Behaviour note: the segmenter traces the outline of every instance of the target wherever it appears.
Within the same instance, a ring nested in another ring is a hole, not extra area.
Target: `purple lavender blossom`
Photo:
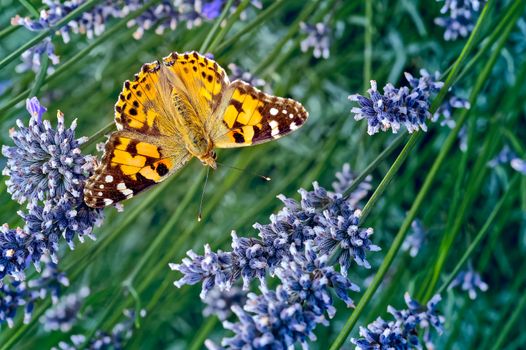
[[[450,286],[450,288],[458,287],[459,285],[462,291],[467,291],[470,299],[472,300],[476,299],[477,295],[477,289],[483,292],[487,291],[489,287],[482,279],[480,274],[477,272],[470,266],[468,269],[460,272],[453,281]]]
[[[87,138],[75,139],[76,120],[68,129],[65,125],[63,114],[59,111],[57,115],[57,126],[55,130],[49,121],[41,119],[45,109],[40,105],[37,99],[34,97],[27,101],[27,110],[31,115],[27,128],[21,121],[17,120],[18,130],[11,131],[11,136],[16,146],[2,146],[2,153],[8,160],[2,174],[11,177],[6,182],[8,192],[12,195],[12,198],[22,204],[28,201],[54,199],[60,198],[66,194],[76,198],[82,197],[83,183],[87,178],[92,163],[89,157],[82,155],[79,146],[85,142]]]
[[[521,173],[525,175],[526,175],[526,161],[522,159],[518,158],[513,158],[510,163],[512,168]]]
[[[358,265],[368,269],[371,267],[366,258],[367,251],[377,251],[381,250],[379,246],[372,244],[370,237],[373,233],[373,228],[363,229],[359,227],[359,221],[361,214],[361,210],[357,209],[353,212],[348,212],[351,208],[346,206],[344,201],[339,209],[333,205],[323,212],[323,216],[319,216],[319,220],[321,225],[315,228],[316,234],[316,242],[319,247],[321,253],[333,256],[338,259],[341,268],[341,272],[345,277],[353,259]]]
[[[13,282],[11,283],[5,284],[0,287],[0,324],[7,323],[8,327],[13,327],[15,318],[20,307],[24,306],[24,323],[29,323],[33,309],[33,298],[28,298],[28,292],[26,284],[23,282]]]
[[[383,95],[379,92],[375,81],[371,81],[371,87],[368,91],[370,99],[358,94],[348,96],[349,99],[358,103],[359,107],[353,107],[350,112],[354,114],[355,120],[367,119],[368,123],[368,133],[372,135],[380,131],[385,131],[391,129],[393,133],[398,132],[401,126],[405,126],[410,133],[419,130],[427,131],[426,121],[429,119],[434,120],[438,119],[438,114],[436,114],[432,117],[429,111],[431,95],[439,91],[444,84],[438,80],[439,76],[438,72],[433,76],[424,70],[420,70],[421,78],[415,78],[410,73],[405,73],[406,80],[409,82],[410,87],[404,86],[397,88],[390,84],[386,85],[383,90]],[[451,99],[444,102],[447,104],[438,113],[450,113],[451,108],[464,107],[470,106],[466,101],[461,99],[455,100],[452,104]]]
[[[102,210],[89,208],[84,202],[82,196],[84,184],[92,168],[92,162],[90,157],[82,155],[79,147],[87,138],[75,139],[75,121],[69,129],[65,127],[63,114],[58,112],[58,124],[55,130],[47,120],[41,120],[46,110],[36,98],[28,99],[26,107],[30,115],[29,127],[25,127],[19,119],[17,122],[19,129],[10,133],[16,146],[3,146],[2,152],[8,159],[3,174],[10,177],[6,182],[8,191],[17,202],[22,203],[28,202],[26,210],[17,212],[26,221],[23,229],[10,230],[6,225],[0,231],[0,249],[3,255],[0,264],[4,269],[0,272],[0,276],[8,274],[17,279],[23,279],[25,270],[31,261],[39,271],[41,258],[48,255],[55,264],[58,259],[59,238],[63,237],[72,249],[75,236],[82,242],[85,235],[93,239],[92,231],[95,226],[100,226],[103,216]]]
[[[281,195],[277,197],[284,203],[284,207],[270,217],[270,224],[254,224],[259,233],[259,238],[240,237],[232,232],[232,250],[228,252],[213,252],[207,244],[203,256],[190,251],[180,264],[170,264],[171,269],[180,271],[184,276],[174,283],[178,288],[185,284],[202,283],[201,298],[206,299],[209,292],[229,290],[239,279],[243,279],[243,289],[248,290],[251,281],[258,278],[260,294],[249,293],[244,306],[232,305],[231,309],[237,318],[236,322],[223,321],[224,328],[234,331],[234,335],[223,339],[220,347],[209,340],[204,344],[210,349],[280,349],[293,348],[298,342],[306,349],[308,341],[316,339],[313,332],[318,324],[326,325],[336,312],[333,297],[339,297],[349,308],[354,305],[349,293],[359,291],[358,287],[348,279],[347,270],[353,260],[362,266],[369,266],[365,256],[366,252],[380,249],[369,240],[373,229],[361,229],[358,222],[359,210],[351,206],[352,201],[357,202],[368,189],[358,188],[361,193],[343,198],[341,193],[329,192],[314,182],[312,191],[298,190],[302,198],[299,202]],[[267,285],[270,276],[280,281],[275,289],[270,289]],[[344,166],[344,173],[338,179],[344,181],[352,177]],[[340,268],[338,272],[333,264],[339,260]]]
[[[494,158],[489,161],[487,165],[492,168],[495,168],[496,166],[510,163],[513,159],[517,158],[517,154],[507,145],[505,145],[501,150]]]
[[[328,192],[314,182],[314,191],[299,190],[302,198],[299,202],[281,195],[277,197],[284,203],[285,207],[270,217],[270,224],[264,225],[257,223],[253,226],[259,231],[259,238],[248,238],[240,237],[233,231],[232,236],[232,252],[213,252],[207,244],[205,248],[205,254],[202,256],[190,251],[180,264],[170,264],[170,268],[181,272],[184,276],[174,284],[178,287],[187,284],[202,283],[201,297],[205,297],[207,292],[216,286],[221,290],[228,290],[236,280],[242,278],[244,289],[248,289],[250,282],[257,278],[262,284],[267,274],[273,275],[284,260],[291,260],[290,246],[294,246],[298,251],[302,250],[306,241],[313,240],[320,245],[320,254],[331,254],[339,247],[337,257],[341,265],[342,274],[345,274],[353,259],[361,266],[370,266],[365,257],[366,251],[375,251],[380,249],[371,243],[369,238],[373,229],[362,229],[358,227],[357,211],[341,195]]]
[[[126,320],[115,325],[110,332],[99,330],[94,334],[92,338],[88,339],[83,334],[75,334],[70,337],[70,343],[63,341],[59,342],[57,346],[50,349],[55,350],[69,350],[86,349],[90,350],[113,349],[118,350],[123,349],[127,340],[131,338],[134,328],[135,320],[137,316],[135,310],[127,309],[123,311]],[[137,315],[144,318],[146,314],[145,310],[140,310],[139,315]]]
[[[31,70],[35,72],[39,72],[41,68],[41,61],[43,55],[47,55],[50,61],[51,65],[56,65],[60,62],[60,58],[55,53],[55,49],[53,43],[51,42],[51,38],[45,38],[38,44],[22,53],[21,57],[22,61],[16,68],[16,72],[22,73]],[[49,74],[53,72],[53,68],[49,65],[46,72]]]
[[[267,83],[262,79],[253,75],[253,74],[245,70],[239,66],[231,62],[228,66],[230,72],[229,77],[232,82],[237,79],[242,80],[251,85],[255,87],[262,88],[268,88]]]
[[[477,13],[480,10],[482,1],[476,0],[445,0],[444,4],[440,11],[442,14],[446,14],[448,16],[435,18],[435,24],[441,27],[445,28],[444,39],[448,41],[452,41],[456,40],[460,37],[467,37],[474,27],[476,19]]]
[[[388,312],[394,317],[394,321],[386,322],[380,317],[366,327],[360,327],[360,338],[352,338],[351,342],[356,345],[356,350],[391,349],[404,349],[421,348],[419,333],[424,330],[423,338],[427,348],[432,348],[429,330],[431,325],[440,335],[443,331],[444,317],[439,315],[436,307],[441,298],[437,295],[430,300],[425,307],[414,300],[406,292],[405,297],[405,301],[408,308],[403,310],[397,310],[390,306],[388,308]]]
[[[343,166],[341,171],[335,173],[336,180],[332,184],[333,189],[335,193],[344,194],[348,190],[355,180],[356,176],[351,170],[349,164],[345,163]],[[370,174],[357,187],[346,199],[351,207],[357,207],[361,200],[365,198],[369,193],[372,187],[371,183],[372,177]]]
[[[231,308],[234,306],[241,306],[245,304],[247,298],[246,293],[236,286],[234,286],[229,290],[221,291],[217,288],[212,289],[205,297],[202,301],[207,305],[203,311],[205,317],[213,315],[217,316],[222,322],[231,316],[232,312]]]
[[[260,286],[261,294],[249,293],[248,300],[243,308],[235,305],[232,309],[239,320],[234,323],[227,321],[223,322],[224,327],[233,331],[235,336],[222,339],[222,349],[284,349],[293,347],[297,343],[301,343],[305,349],[308,340],[316,340],[313,331],[318,324],[327,324],[326,316],[332,318],[336,311],[333,305],[331,291],[350,307],[354,304],[348,295],[349,291],[358,291],[358,287],[341,274],[335,271],[333,267],[327,264],[328,257],[317,252],[313,241],[306,241],[303,250],[299,252],[293,244],[290,248],[290,257],[283,261],[276,271],[276,276],[282,283],[274,290],[270,290],[264,282]],[[208,340],[206,344],[209,349],[215,349],[220,348]]]
[[[406,237],[402,245],[401,249],[404,251],[408,251],[410,256],[413,258],[417,256],[420,250],[425,239],[427,234],[425,230],[421,221],[417,219],[412,222],[411,225],[412,230],[410,234]]]
[[[78,292],[64,296],[58,303],[51,308],[46,310],[45,314],[40,319],[40,323],[43,323],[44,328],[47,332],[58,330],[62,332],[68,332],[75,324],[77,320],[79,312],[84,303],[84,299],[89,295],[90,292],[88,287],[82,287]]]
[[[316,58],[321,58],[328,59],[330,54],[330,26],[324,22],[320,22],[313,25],[301,22],[300,27],[301,31],[307,35],[305,39],[301,41],[300,46],[302,52],[307,52],[311,48],[313,48],[313,56]]]
[[[9,281],[0,286],[0,324],[5,323],[11,328],[14,324],[14,320],[20,308],[24,307],[24,323],[28,324],[31,319],[33,309],[35,302],[46,298],[48,294],[52,296],[54,301],[60,295],[63,286],[67,286],[69,282],[63,273],[57,270],[56,264],[48,264],[41,277],[27,282],[15,281]]]
[[[0,282],[7,274],[18,281],[24,280],[25,276],[24,271],[28,265],[28,258],[30,257],[31,253],[27,247],[30,239],[29,235],[22,228],[10,229],[8,225],[6,224],[0,226],[0,248],[1,252],[0,263]]]

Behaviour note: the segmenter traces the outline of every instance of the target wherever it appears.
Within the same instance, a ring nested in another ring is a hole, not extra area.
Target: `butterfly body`
[[[308,114],[301,104],[291,99],[268,95],[240,80],[230,82],[224,70],[215,62],[195,52],[181,54],[173,53],[160,62],[146,63],[132,81],[126,81],[115,106],[115,122],[118,130],[111,134],[106,144],[101,163],[85,185],[84,200],[89,206],[99,208],[127,199],[163,180],[185,165],[192,157],[196,157],[205,165],[216,168],[215,148],[228,148],[249,146],[273,140],[295,130],[306,121]]]

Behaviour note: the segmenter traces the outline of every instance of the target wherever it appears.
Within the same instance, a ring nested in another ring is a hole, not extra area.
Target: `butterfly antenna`
[[[246,170],[248,169],[240,168],[222,163],[216,162],[219,165],[223,166],[236,170],[243,172],[245,172],[261,178],[267,181],[270,181],[271,179],[270,177],[259,174],[252,172]]]
[[[210,169],[210,167],[207,167],[207,170],[204,184],[200,201],[198,214],[198,218],[197,219],[199,223],[202,219],[202,209],[204,198],[206,188],[208,180]]]

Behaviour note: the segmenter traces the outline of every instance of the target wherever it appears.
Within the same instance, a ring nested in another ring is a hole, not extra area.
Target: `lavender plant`
[[[448,16],[435,18],[435,23],[439,26],[444,28],[444,39],[448,41],[454,41],[461,37],[464,38],[468,36],[471,32],[473,30],[477,15],[484,1],[474,0],[444,0],[444,4],[440,11],[443,14]]]
[[[88,39],[101,35],[106,29],[107,23],[116,18],[123,18],[132,12],[145,8],[143,13],[127,23],[128,27],[136,27],[133,37],[138,40],[142,38],[145,31],[155,28],[155,33],[162,35],[166,29],[175,30],[180,23],[186,23],[187,29],[199,26],[204,22],[216,19],[220,14],[226,4],[226,0],[164,0],[159,3],[146,8],[148,1],[144,0],[105,0],[100,4],[96,5],[89,10],[74,18],[58,30],[57,34],[62,37],[64,44],[71,41],[70,33],[86,35]],[[70,0],[63,2],[55,0],[44,0],[45,9],[41,10],[39,18],[22,17],[18,15],[12,18],[11,24],[15,26],[22,26],[31,31],[37,32],[54,28],[59,21],[88,1],[86,0]],[[59,58],[56,54],[50,36],[40,44],[28,50],[22,55],[23,63],[17,67],[20,72],[31,70],[39,72],[42,55],[47,55],[53,65],[59,64]],[[252,5],[257,8],[263,7],[259,1],[253,0]],[[230,9],[235,11],[235,5]]]
[[[440,90],[443,84],[439,79],[440,75],[437,71],[433,77],[427,71],[421,70],[419,79],[406,72],[405,77],[410,86],[403,86],[397,89],[391,84],[385,85],[382,95],[378,90],[376,81],[371,81],[371,87],[368,91],[370,99],[358,94],[350,95],[349,100],[357,102],[359,106],[351,109],[355,120],[367,119],[368,125],[368,134],[372,135],[390,129],[396,134],[402,125],[411,133],[420,130],[427,131],[427,120],[437,121],[442,113],[445,119],[450,119],[452,108],[470,108],[469,102],[458,97],[452,97],[443,104],[433,115],[429,112],[431,96]]]
[[[437,304],[441,300],[440,296],[436,295],[424,306],[412,299],[407,292],[404,297],[408,309],[398,310],[388,305],[388,311],[394,319],[388,322],[379,317],[373,322],[366,327],[360,327],[360,338],[352,338],[351,342],[356,345],[356,350],[389,349],[421,349],[422,345],[420,339],[423,331],[423,339],[427,349],[434,348],[431,341],[430,328],[433,327],[440,335],[443,331],[445,318],[438,313]]]
[[[473,300],[477,298],[477,290],[483,292],[487,291],[489,287],[488,284],[483,281],[479,273],[474,270],[470,263],[469,268],[465,270],[460,272],[453,281],[450,286],[450,288],[459,287],[462,289],[460,290],[467,292],[469,296],[469,298]]]
[[[232,232],[232,252],[213,252],[209,245],[205,245],[205,253],[202,257],[190,250],[181,264],[170,264],[171,269],[182,272],[183,277],[174,283],[178,288],[186,284],[202,283],[201,298],[206,298],[208,292],[214,288],[228,291],[239,279],[243,279],[243,289],[248,290],[251,280],[259,279],[260,294],[250,293],[244,306],[234,305],[232,309],[239,321],[234,323],[227,321],[223,322],[224,327],[236,333],[233,337],[223,339],[222,346],[227,349],[258,348],[288,348],[299,342],[306,348],[307,341],[315,339],[313,331],[318,324],[327,324],[327,319],[335,315],[332,293],[350,307],[354,304],[348,293],[359,291],[358,286],[351,282],[347,275],[353,260],[359,266],[371,268],[365,253],[380,250],[370,239],[373,229],[359,227],[360,210],[352,206],[367,194],[369,188],[367,183],[359,187],[357,192],[345,197],[340,193],[327,191],[315,182],[313,191],[299,190],[301,202],[281,195],[277,197],[284,203],[285,207],[270,217],[271,223],[266,225],[258,224],[253,225],[259,232],[259,239],[239,237],[236,233]],[[353,178],[347,164],[339,175],[334,187],[340,189]],[[276,277],[280,281],[276,289],[269,289],[267,280],[271,277]],[[208,340],[207,345],[211,350],[218,347]],[[335,268],[336,260],[341,269],[339,273]]]
[[[0,325],[6,322],[9,327],[14,327],[14,320],[21,308],[25,309],[24,310],[23,322],[27,324],[31,321],[34,306],[37,301],[42,300],[50,296],[53,303],[57,302],[64,288],[69,286],[69,281],[65,274],[58,269],[56,264],[47,262],[46,266],[39,277],[28,281],[5,280],[0,287]]]
[[[52,127],[50,122],[41,118],[46,111],[36,98],[27,99],[26,108],[31,116],[27,128],[19,119],[17,122],[18,130],[13,130],[10,135],[14,142],[14,146],[2,146],[2,154],[8,159],[2,175],[9,177],[6,182],[7,190],[18,203],[27,204],[26,209],[18,212],[25,224],[23,228],[10,229],[6,224],[0,230],[0,248],[2,253],[0,278],[9,275],[18,280],[24,280],[25,271],[31,261],[39,271],[41,258],[48,255],[55,264],[58,260],[59,239],[62,237],[73,249],[75,236],[82,242],[85,236],[93,238],[92,229],[102,223],[102,211],[87,207],[82,198],[84,182],[92,169],[92,158],[82,155],[80,147],[88,138],[75,139],[76,121],[69,128],[65,127],[63,114],[59,111],[57,115],[58,123],[56,128]]]

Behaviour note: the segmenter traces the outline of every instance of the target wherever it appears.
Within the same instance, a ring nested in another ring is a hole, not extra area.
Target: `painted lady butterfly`
[[[308,114],[301,104],[291,99],[272,96],[262,92],[241,80],[230,82],[224,70],[214,61],[194,52],[181,54],[173,53],[159,62],[144,64],[134,81],[126,81],[115,107],[115,122],[118,130],[112,134],[107,142],[101,164],[85,185],[84,200],[90,207],[99,208],[113,204],[129,198],[163,180],[178,170],[194,156],[205,165],[216,168],[214,148],[228,148],[249,146],[277,139],[297,129],[306,121]]]

